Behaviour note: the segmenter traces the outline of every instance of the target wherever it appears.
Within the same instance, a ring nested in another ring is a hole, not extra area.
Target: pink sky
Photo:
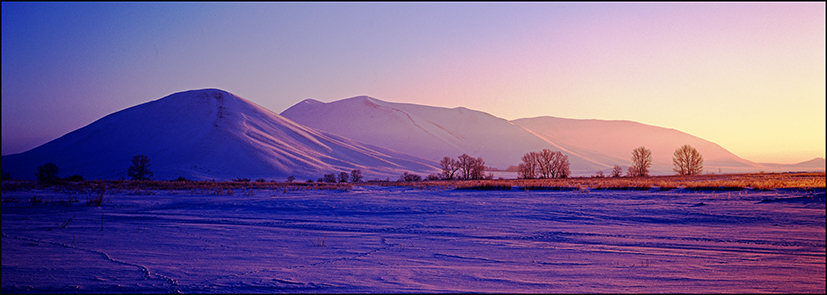
[[[717,143],[740,157],[757,162],[794,163],[825,156],[825,3],[814,3],[295,3],[2,3],[2,154],[22,152],[81,127],[112,112],[181,91],[211,87],[224,89],[278,112],[308,97],[327,102],[363,94],[389,101],[450,107],[463,106],[508,119],[548,115],[569,118],[627,120],[676,129]]]

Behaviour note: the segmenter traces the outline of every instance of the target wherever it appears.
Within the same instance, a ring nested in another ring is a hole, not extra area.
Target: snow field
[[[825,289],[825,214],[824,189],[798,190],[704,192],[670,191],[618,191],[560,192],[419,190],[397,187],[357,186],[350,190],[238,190],[232,195],[201,195],[193,191],[108,192],[102,207],[85,206],[89,194],[34,189],[4,192],[2,212],[2,292],[211,292],[215,293],[396,292],[747,292],[820,293]],[[27,202],[36,195],[46,201],[76,197],[81,201],[67,205]]]

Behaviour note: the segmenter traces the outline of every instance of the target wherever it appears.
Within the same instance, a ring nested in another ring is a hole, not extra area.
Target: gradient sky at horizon
[[[716,143],[741,157],[755,162],[796,163],[825,155],[825,3],[412,3],[2,3],[2,154],[19,153],[48,142],[111,113],[182,91],[205,88],[221,88],[278,113],[308,97],[327,102],[365,94],[386,101],[449,107],[463,106],[507,119],[543,116],[586,119],[628,120],[679,130]]]

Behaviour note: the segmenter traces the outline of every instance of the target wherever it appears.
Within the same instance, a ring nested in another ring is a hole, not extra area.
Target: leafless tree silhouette
[[[688,145],[684,145],[673,152],[673,170],[680,175],[695,175],[700,174],[703,170],[703,157],[696,149]]]

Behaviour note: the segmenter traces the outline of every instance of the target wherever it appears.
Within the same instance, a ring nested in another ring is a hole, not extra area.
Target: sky
[[[716,143],[744,159],[761,163],[795,163],[825,156],[825,55],[825,2],[787,3],[559,3],[51,3],[2,2],[2,155],[20,153],[57,138],[116,111],[187,90],[213,88],[225,90],[278,113],[307,98],[328,102],[365,94],[386,101],[449,107],[466,107],[506,119],[546,116],[582,119],[625,120],[676,129]]]

